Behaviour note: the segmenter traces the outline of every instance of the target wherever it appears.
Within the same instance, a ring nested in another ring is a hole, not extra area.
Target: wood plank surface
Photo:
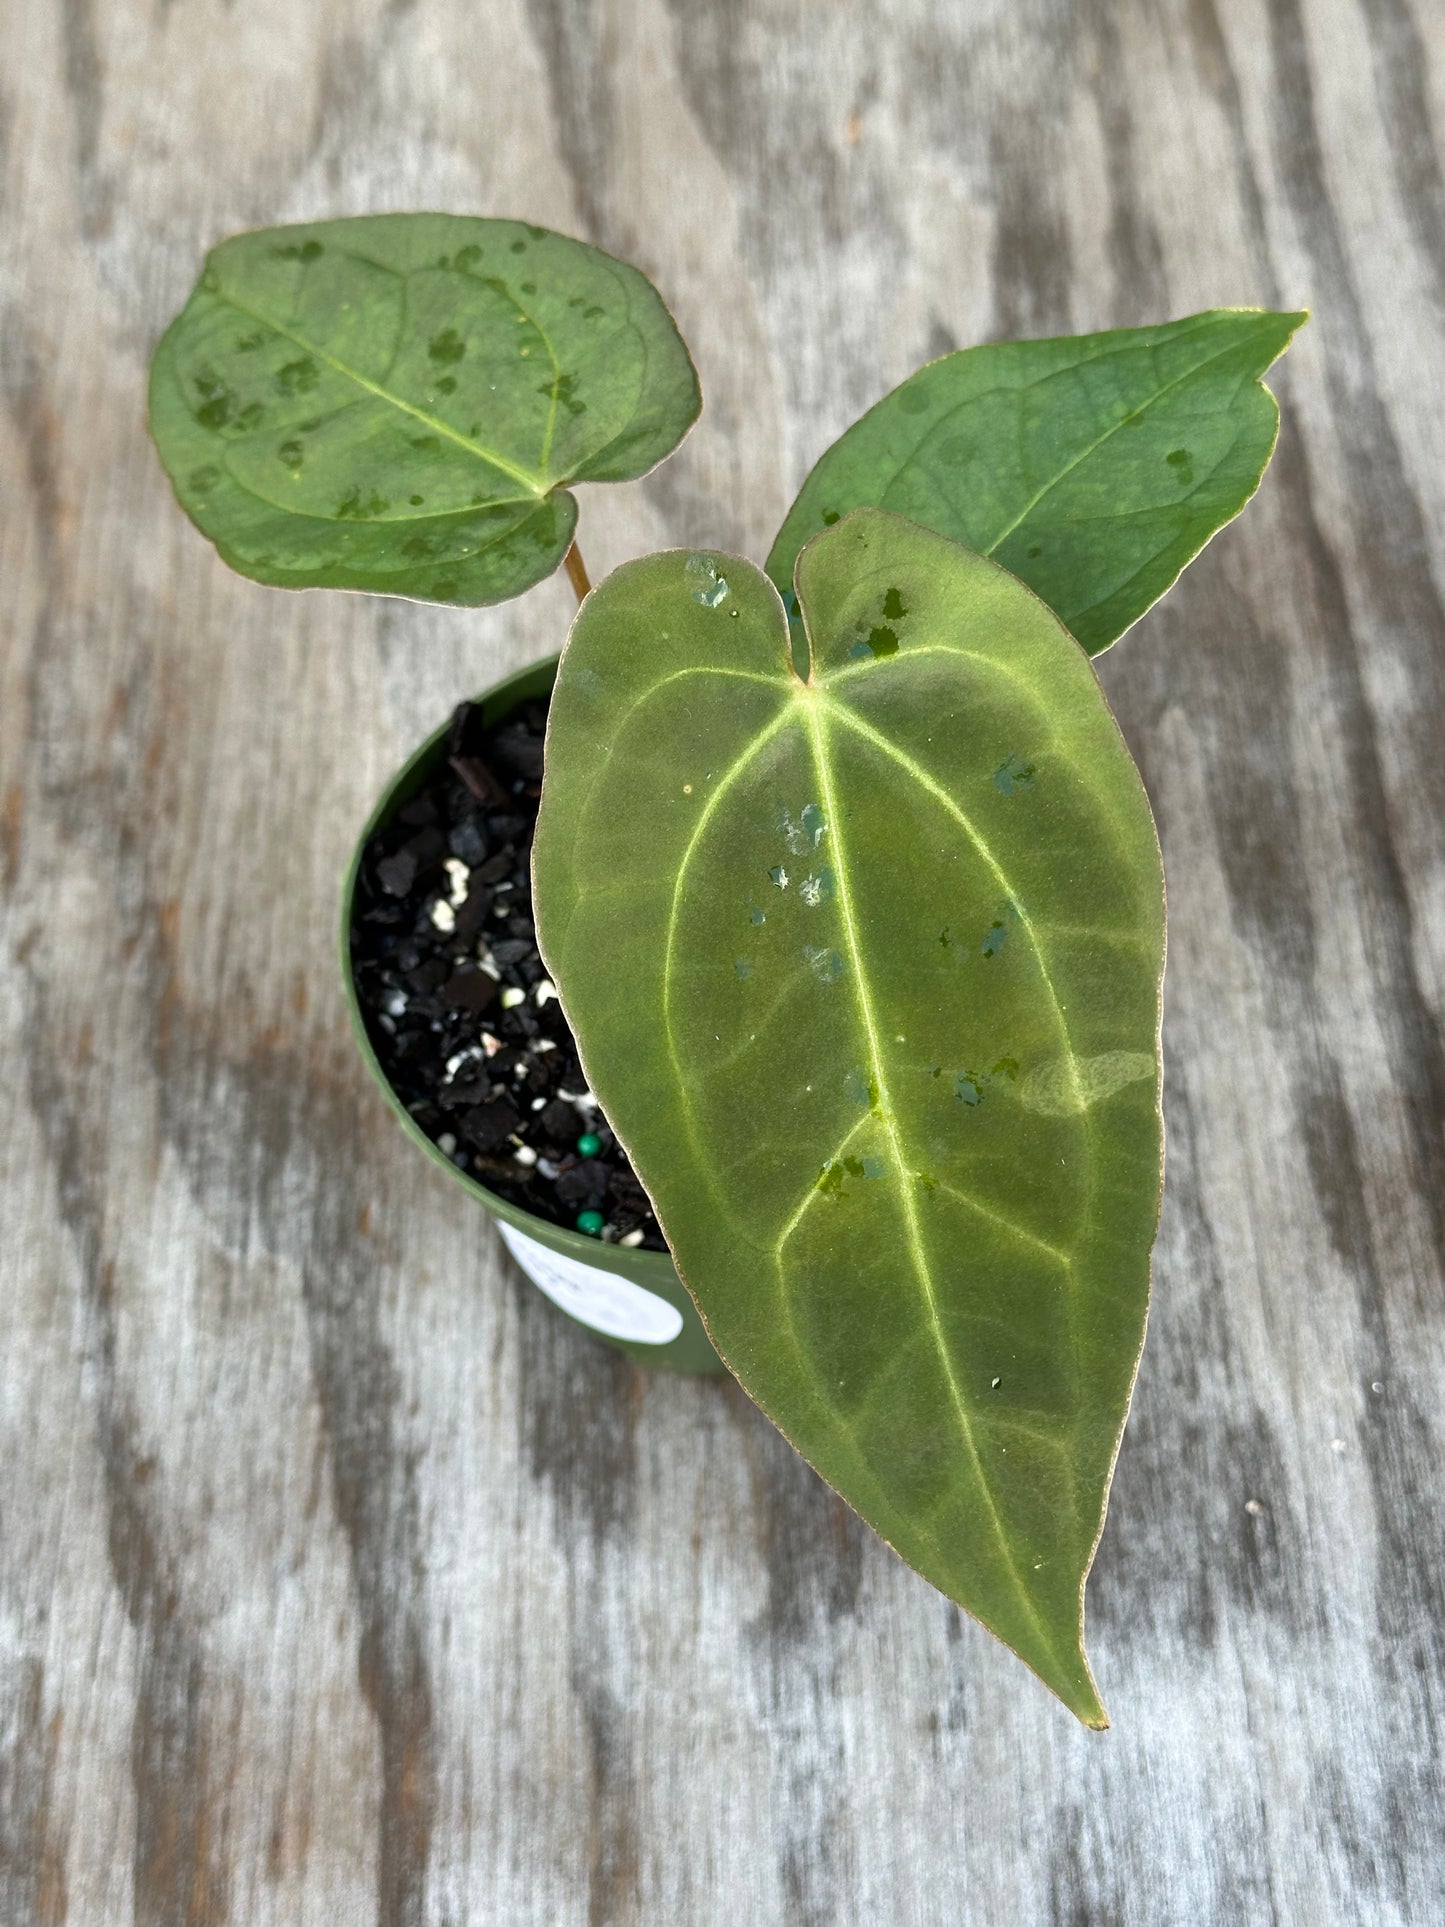
[[[471,0],[4,0],[0,7],[0,502],[0,1921],[7,1927],[321,1927],[1137,1923],[1433,1923],[1445,1918],[1442,1451],[1445,546],[1445,11],[1440,0]],[[178,513],[143,430],[147,354],[215,238],[282,219],[420,206],[535,218],[635,259],[672,301],[703,376],[706,413],[679,456],[641,485],[583,493],[582,539],[594,575],[647,548],[691,542],[762,555],[806,467],[860,410],[930,355],[983,338],[1139,323],[1230,302],[1314,308],[1277,379],[1285,427],[1261,496],[1101,667],[1157,811],[1170,888],[1166,1104],[1169,1162],[1150,1337],[1089,1601],[1091,1648],[1114,1730],[1085,1734],[1004,1651],[886,1553],[730,1385],[647,1376],[562,1317],[510,1266],[488,1221],[399,1139],[348,1040],[333,955],[340,872],[375,791],[456,699],[558,644],[570,612],[565,582],[482,614],[260,588],[233,577]]]

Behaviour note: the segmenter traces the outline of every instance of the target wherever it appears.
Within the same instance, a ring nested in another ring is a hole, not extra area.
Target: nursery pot
[[[668,1253],[612,1245],[540,1218],[495,1194],[462,1170],[422,1131],[398,1097],[371,1045],[353,977],[351,938],[355,899],[364,850],[371,836],[433,778],[446,754],[446,722],[412,755],[385,790],[359,838],[344,881],[341,930],[341,966],[352,1029],[363,1059],[410,1141],[491,1215],[517,1264],[561,1311],[646,1367],[719,1375],[724,1369]],[[480,698],[485,724],[497,724],[522,703],[548,697],[556,677],[556,656],[505,678]]]

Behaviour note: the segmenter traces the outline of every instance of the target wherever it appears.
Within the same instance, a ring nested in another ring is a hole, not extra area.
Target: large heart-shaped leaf
[[[860,505],[890,509],[996,558],[1042,596],[1092,655],[1110,646],[1167,589],[1208,540],[1241,509],[1258,486],[1278,434],[1278,408],[1260,379],[1307,316],[1243,309],[1211,311],[1155,327],[975,347],[946,355],[911,376],[847,430],[817,463],[783,525],[768,560],[768,573],[786,594],[799,548],[817,531]]]
[[[793,673],[784,610],[769,579],[740,558],[666,553],[622,567],[585,601],[572,630],[554,692],[534,869],[538,930],[595,1092],[633,1160],[723,1358],[787,1436],[903,1557],[1010,1644],[1086,1722],[1104,1723],[1082,1646],[1082,1598],[1142,1339],[1161,1172],[1157,1045],[1164,912],[1158,848],[1144,791],[1085,655],[1040,601],[1000,566],[899,518],[865,510],[807,545],[796,580],[812,653],[808,681]]]
[[[567,484],[639,477],[674,449],[698,414],[701,398],[690,357],[663,302],[642,274],[594,248],[520,222],[417,213],[348,219],[240,234],[211,251],[196,291],[156,348],[149,395],[152,432],[183,507],[234,568],[269,585],[355,588],[471,606],[514,596],[556,568],[570,544],[577,509]]]

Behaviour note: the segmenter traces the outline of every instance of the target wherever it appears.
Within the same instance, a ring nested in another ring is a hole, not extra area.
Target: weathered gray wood
[[[781,1923],[1431,1923],[1445,1915],[1442,1790],[1442,834],[1445,21],[1436,0],[841,0],[822,11],[765,0],[317,0],[6,0],[0,89],[4,663],[0,668],[0,1184],[0,1921],[19,1923]],[[733,1389],[647,1378],[562,1319],[506,1264],[486,1223],[397,1140],[346,1038],[331,949],[338,874],[385,773],[460,694],[556,644],[569,612],[564,584],[483,616],[262,590],[231,577],[175,510],[142,428],[146,355],[211,238],[247,223],[411,205],[525,214],[634,257],[672,298],[703,375],[708,411],[682,454],[648,483],[583,499],[592,571],[665,541],[742,546],[759,558],[809,460],[860,409],[931,353],[991,334],[1129,324],[1223,302],[1310,303],[1316,315],[1279,376],[1285,434],[1260,499],[1101,668],[1155,800],[1170,881],[1168,1176],[1151,1335],[1090,1600],[1092,1649],[1116,1728],[1096,1739],[865,1533]]]

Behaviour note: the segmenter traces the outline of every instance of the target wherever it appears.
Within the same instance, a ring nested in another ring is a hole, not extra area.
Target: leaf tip
[[[1098,1691],[1085,1647],[1081,1623],[1067,1630],[1061,1625],[1056,1628],[1057,1638],[1046,1646],[1036,1645],[1031,1653],[1013,1646],[1042,1682],[1083,1726],[1092,1731],[1108,1731],[1111,1723]]]
[[[1106,1731],[1110,1729],[1111,1721],[1089,1673],[1086,1661],[1087,1686],[1084,1692],[1077,1696],[1077,1702],[1070,1707],[1084,1726],[1093,1731]]]
[[[1067,1685],[1051,1683],[1055,1692],[1083,1726],[1092,1731],[1109,1731],[1111,1722],[1097,1691],[1087,1659],[1081,1646],[1078,1655],[1082,1673],[1069,1681]]]

